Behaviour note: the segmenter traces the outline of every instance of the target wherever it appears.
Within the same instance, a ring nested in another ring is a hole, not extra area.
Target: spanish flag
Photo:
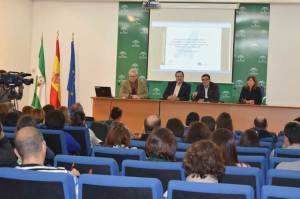
[[[56,53],[53,66],[53,69],[51,81],[50,100],[50,104],[54,106],[55,108],[59,108],[61,105],[61,101],[60,82],[60,56],[59,41],[58,36],[57,34],[56,45]]]

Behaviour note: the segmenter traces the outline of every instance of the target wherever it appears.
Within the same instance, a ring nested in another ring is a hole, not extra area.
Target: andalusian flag
[[[35,87],[34,94],[32,102],[32,107],[37,108],[42,108],[42,106],[46,104],[46,84],[45,65],[44,55],[43,40],[43,36],[41,40],[41,45],[39,53],[39,63],[36,77],[35,82]]]
[[[60,83],[60,57],[59,42],[58,37],[57,35],[56,44],[56,53],[54,61],[52,76],[51,82],[50,99],[50,104],[54,106],[55,108],[59,108],[61,106],[61,102]]]

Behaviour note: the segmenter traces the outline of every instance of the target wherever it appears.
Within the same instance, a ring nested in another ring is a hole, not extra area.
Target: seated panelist
[[[215,103],[219,102],[220,95],[219,93],[219,89],[218,85],[210,80],[210,75],[208,74],[203,74],[201,77],[202,83],[199,84],[196,89],[194,93],[193,91],[192,97],[192,101],[201,102],[215,102]]]
[[[239,101],[240,103],[249,104],[253,104],[260,105],[262,102],[262,92],[258,84],[257,80],[255,76],[249,76],[247,79],[247,85],[242,88],[240,95]]]
[[[126,80],[122,81],[120,89],[119,96],[124,99],[128,98],[131,99],[138,99],[147,98],[148,94],[148,89],[145,81],[138,79],[138,73],[137,69],[133,68],[129,70],[128,75],[128,80]]]
[[[191,85],[185,82],[184,81],[184,74],[182,71],[178,71],[175,73],[176,81],[169,82],[163,94],[163,99],[173,101],[189,101],[189,97],[191,89]]]

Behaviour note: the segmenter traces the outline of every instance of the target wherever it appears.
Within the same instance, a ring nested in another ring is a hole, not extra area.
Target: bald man
[[[128,80],[126,80],[122,81],[120,89],[119,96],[124,99],[128,98],[137,99],[147,98],[148,96],[148,89],[145,81],[138,79],[138,73],[137,69],[133,68],[129,70],[128,75]]]
[[[141,140],[147,140],[148,137],[151,132],[155,129],[156,129],[160,128],[161,124],[161,120],[159,116],[157,115],[149,115],[149,116],[145,118],[144,122],[144,126],[145,132],[143,135],[142,133]]]

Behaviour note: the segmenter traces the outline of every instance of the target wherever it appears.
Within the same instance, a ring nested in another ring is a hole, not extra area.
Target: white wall
[[[62,105],[67,105],[68,101],[67,85],[70,62],[70,44],[72,37],[72,32],[76,33],[75,34],[76,74],[77,101],[82,103],[88,115],[92,115],[92,101],[90,97],[95,96],[94,85],[111,86],[113,94],[115,85],[116,64],[118,21],[118,2],[83,2],[33,1],[33,7],[32,51],[31,58],[31,64],[32,70],[36,70],[38,63],[38,54],[40,46],[40,39],[43,32],[44,38],[44,42],[46,70],[48,85],[47,94],[49,99],[50,84],[51,80],[52,66],[54,61],[55,49],[55,43],[57,31],[59,31],[61,62],[61,77]]]
[[[9,71],[17,71],[30,72],[30,64],[31,42],[32,20],[32,0],[0,0],[0,68]],[[21,101],[20,106],[23,106],[24,104],[28,104],[30,87],[26,86],[24,92],[23,100]]]
[[[277,105],[300,106],[300,92],[299,88],[300,82],[300,10],[300,4],[294,5],[273,5],[272,3],[270,10],[271,10],[270,17],[270,27],[268,61],[267,84],[267,103],[273,105]]]

